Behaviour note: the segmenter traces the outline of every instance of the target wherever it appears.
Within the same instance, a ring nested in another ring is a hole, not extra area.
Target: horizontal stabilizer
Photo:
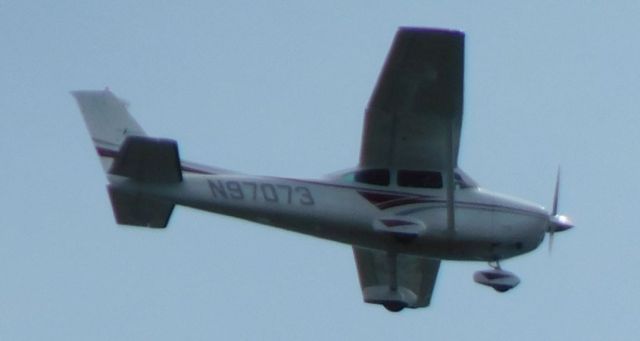
[[[141,182],[152,183],[173,183],[182,181],[182,174],[180,160],[176,141],[168,139],[161,139],[138,136],[129,136],[124,142],[117,155],[109,173],[124,176]]]
[[[175,205],[171,202],[158,199],[142,194],[134,194],[123,192],[108,186],[108,191],[112,206],[115,218],[118,224],[159,228],[163,228],[167,226],[170,216]]]

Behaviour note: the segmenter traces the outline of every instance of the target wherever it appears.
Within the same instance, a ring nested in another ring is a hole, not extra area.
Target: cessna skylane
[[[554,233],[566,230],[574,226],[566,216],[558,214],[558,174],[551,213],[538,205],[495,193],[481,187],[458,166],[458,159],[463,109],[464,32],[421,28],[399,28],[366,110],[359,163],[352,169],[314,180],[255,176],[185,161],[180,158],[176,140],[149,137],[129,113],[125,102],[108,90],[72,92],[79,106],[108,179],[107,189],[117,224],[161,228],[166,227],[175,205],[180,205],[238,218],[347,244],[352,246],[364,302],[382,305],[390,311],[429,306],[441,260],[486,261],[491,268],[474,273],[474,281],[503,293],[521,282],[517,276],[501,268],[500,261],[532,251],[538,247],[547,232],[551,243]]]

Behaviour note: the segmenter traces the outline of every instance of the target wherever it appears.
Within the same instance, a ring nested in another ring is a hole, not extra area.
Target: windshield
[[[387,169],[365,169],[345,174],[342,178],[348,181],[382,186],[388,186],[390,183],[390,171]]]
[[[456,185],[457,186],[461,188],[471,188],[478,187],[478,184],[472,179],[463,171],[460,169],[455,169],[454,173],[455,173],[454,177]]]

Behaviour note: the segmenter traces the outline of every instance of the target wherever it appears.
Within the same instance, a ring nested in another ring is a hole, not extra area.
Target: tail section
[[[166,184],[182,181],[182,169],[176,141],[147,137],[146,133],[129,113],[125,102],[115,96],[108,90],[103,91],[76,91],[71,93],[77,101],[104,169],[107,173],[126,177],[141,183]],[[174,207],[175,203],[140,192],[124,189],[112,184],[107,187],[116,221],[120,224],[151,227],[166,227]]]
[[[166,227],[175,203],[148,193],[143,189],[148,184],[159,185],[174,184],[183,181],[183,173],[203,175],[211,175],[223,173],[235,173],[228,170],[198,164],[180,160],[177,143],[173,140],[148,137],[144,131],[127,110],[127,104],[108,90],[98,91],[83,90],[71,92],[79,106],[92,139],[106,173],[125,177],[134,181],[135,186],[126,187],[115,182],[108,186],[109,195],[116,220],[120,224],[154,227]]]
[[[71,92],[78,104],[83,117],[97,151],[101,159],[103,167],[105,171],[109,170],[113,161],[125,139],[130,136],[146,136],[146,134],[140,126],[128,112],[126,102],[118,98],[108,90],[98,91],[89,91],[88,90]]]
[[[105,172],[109,173],[114,161],[127,138],[135,136],[142,137],[148,136],[141,127],[129,113],[127,109],[127,103],[117,97],[110,90],[83,90],[71,92],[78,104],[96,149],[100,157]],[[237,173],[226,169],[178,160],[183,172],[195,174],[204,174],[208,175],[224,173]]]

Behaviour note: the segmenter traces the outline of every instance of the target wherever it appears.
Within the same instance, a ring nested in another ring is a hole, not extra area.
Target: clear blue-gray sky
[[[2,158],[0,186],[0,339],[5,340],[226,340],[323,340],[456,339],[499,340],[508,337],[520,340],[630,340],[640,334],[640,259],[637,211],[640,86],[640,6],[637,1],[448,1],[354,2],[211,1],[0,1],[0,154]],[[431,308],[392,314],[379,307],[362,303],[351,247],[179,207],[167,229],[162,231],[116,226],[105,190],[106,180],[69,90],[109,88],[131,102],[130,110],[150,134],[178,139],[184,158],[251,173],[310,178],[357,164],[363,111],[398,25],[460,29],[467,33],[465,112],[460,165],[485,187],[550,205],[557,165],[563,165],[562,211],[571,215],[579,227],[557,237],[552,256],[543,245],[533,253],[502,263],[524,281],[517,289],[502,295],[472,282],[473,271],[487,268],[485,263],[443,263]]]

